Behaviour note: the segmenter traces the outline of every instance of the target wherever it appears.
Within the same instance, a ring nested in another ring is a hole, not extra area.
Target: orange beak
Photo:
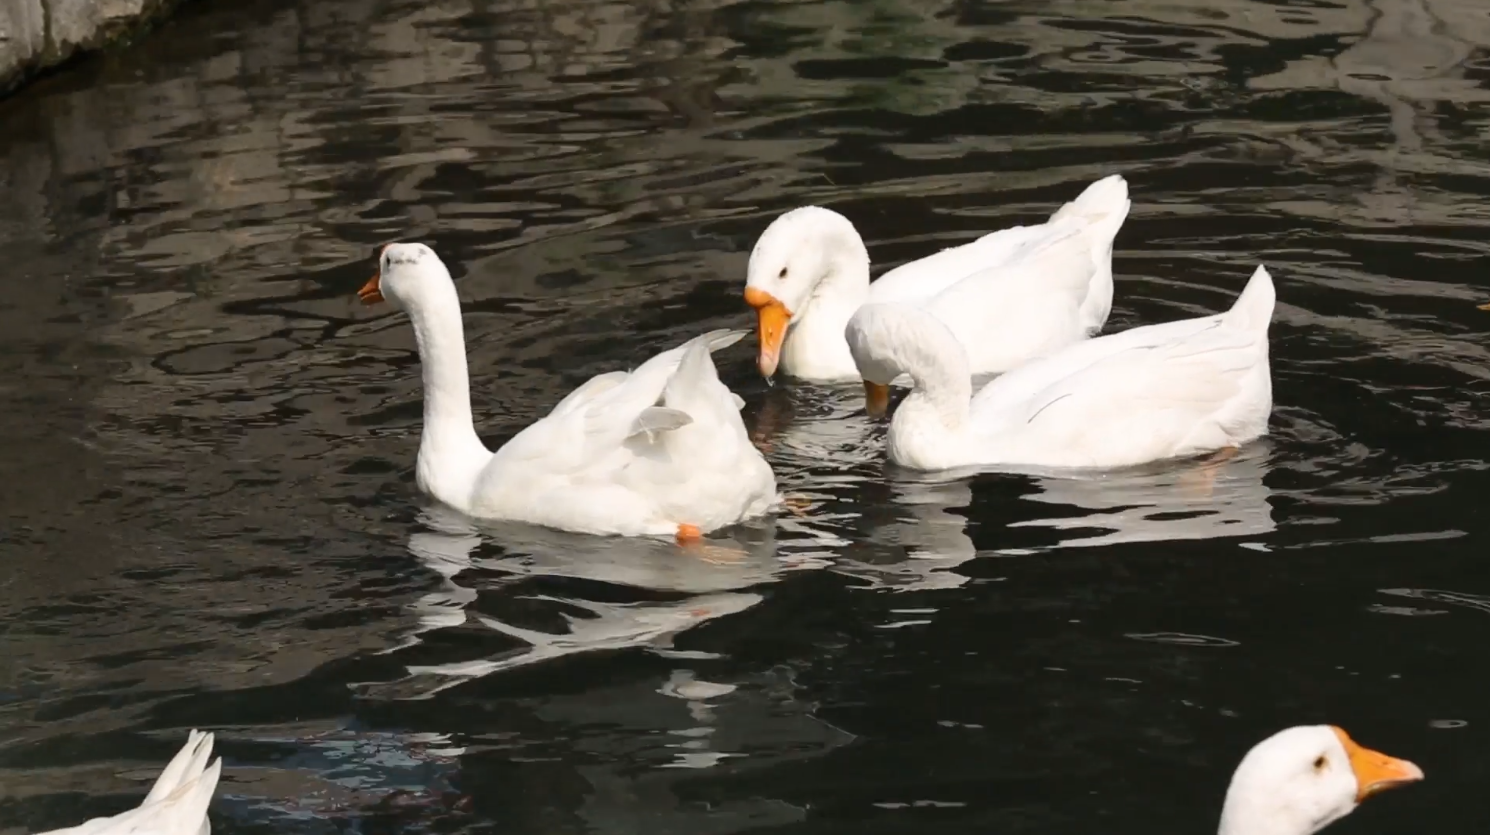
[[[1350,764],[1358,784],[1357,803],[1380,791],[1401,786],[1424,779],[1423,771],[1411,762],[1399,759],[1362,747],[1356,743],[1340,727],[1332,727],[1347,753]]]
[[[758,357],[758,368],[764,377],[769,378],[773,376],[779,364],[781,348],[785,338],[792,314],[783,303],[770,294],[755,287],[748,287],[745,292],[745,301],[757,311],[759,348]]]
[[[866,398],[866,413],[872,418],[879,418],[884,416],[888,408],[889,398],[889,386],[865,380],[863,384]]]
[[[381,292],[380,283],[381,273],[375,275],[365,283],[357,293],[358,297],[364,305],[373,305],[384,301],[384,297]]]

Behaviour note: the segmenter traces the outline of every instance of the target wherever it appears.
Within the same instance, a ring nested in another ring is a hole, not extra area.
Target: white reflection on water
[[[810,511],[801,519],[785,513],[780,529],[801,535],[778,544],[776,523],[742,526],[700,548],[683,548],[662,540],[584,537],[532,526],[479,524],[436,506],[420,516],[429,529],[411,534],[408,550],[440,578],[440,587],[410,604],[417,621],[391,652],[416,644],[431,630],[465,626],[479,590],[457,581],[463,571],[478,570],[486,586],[503,586],[535,577],[559,577],[686,595],[669,602],[615,603],[546,595],[526,596],[562,607],[568,631],[550,634],[477,614],[476,622],[525,644],[527,648],[492,658],[408,667],[409,677],[442,679],[433,689],[418,688],[422,698],[466,680],[583,652],[640,647],[671,655],[671,638],[703,622],[749,609],[764,598],[737,590],[776,582],[785,572],[826,567],[860,581],[867,590],[924,591],[959,588],[971,580],[968,574],[954,570],[980,555],[966,528],[974,493],[970,480],[926,476],[890,481],[888,500],[875,512],[888,516],[866,518],[860,510]],[[1013,528],[1041,527],[1073,534],[1052,547],[1086,547],[1121,543],[1261,536],[1276,529],[1265,481],[1271,448],[1261,442],[1233,454],[1104,473],[1029,474],[1038,490],[1022,496],[1027,502],[1062,508],[1063,514],[1010,522]],[[1010,557],[1049,549],[1004,549],[982,552]],[[491,548],[495,556],[472,556],[478,548]]]
[[[1088,513],[1018,521],[1010,527],[1044,527],[1060,531],[1107,531],[1103,533],[1064,539],[1058,547],[1085,547],[1123,543],[1259,536],[1277,529],[1264,479],[1270,468],[1270,446],[1265,443],[1251,444],[1232,457],[1216,456],[1193,461],[1175,462],[1117,472],[1037,477],[1038,492],[1023,496],[1027,501],[1083,509]]]
[[[409,604],[417,621],[390,653],[418,644],[430,630],[464,626],[471,615],[466,610],[480,596],[477,588],[456,580],[466,570],[498,573],[484,585],[500,586],[533,576],[563,577],[688,595],[681,599],[663,602],[614,603],[547,595],[524,595],[521,599],[546,601],[559,607],[569,630],[557,634],[521,627],[486,615],[474,614],[476,622],[526,644],[527,648],[493,658],[407,667],[410,679],[433,677],[441,680],[430,690],[404,681],[387,688],[369,684],[374,689],[400,692],[404,697],[427,698],[456,684],[502,671],[585,652],[643,647],[675,657],[711,657],[700,653],[684,653],[671,650],[673,637],[703,622],[745,610],[764,600],[760,594],[732,592],[739,588],[771,582],[793,563],[775,558],[775,542],[768,529],[741,528],[733,538],[714,537],[702,548],[681,548],[674,543],[648,539],[584,537],[525,525],[479,525],[448,509],[431,506],[420,517],[430,529],[410,535],[409,552],[441,577],[440,586]],[[489,541],[504,553],[494,558],[473,558],[471,553]]]
[[[714,653],[673,651],[671,642],[679,634],[709,620],[741,612],[763,601],[762,595],[726,592],[700,595],[665,603],[614,604],[545,595],[527,596],[523,599],[544,601],[587,613],[581,616],[560,612],[569,627],[566,632],[554,633],[520,627],[488,616],[476,615],[476,620],[486,627],[528,644],[524,649],[506,652],[491,658],[407,667],[409,679],[389,687],[371,686],[391,697],[427,698],[456,685],[496,673],[577,654],[598,651],[645,648],[664,656],[682,658],[714,658]],[[426,689],[419,680],[432,677],[434,684]]]
[[[868,589],[900,592],[958,588],[970,579],[952,569],[976,557],[978,553],[966,531],[968,520],[965,513],[953,509],[966,507],[972,502],[972,488],[967,482],[932,482],[902,481],[892,485],[891,507],[896,516],[871,531],[866,544],[870,547],[853,549],[835,561],[834,571],[865,581]]]
[[[422,634],[435,629],[462,626],[466,621],[465,607],[476,601],[478,594],[476,589],[460,585],[455,579],[460,573],[472,567],[470,554],[481,544],[480,536],[451,512],[439,511],[421,513],[421,519],[434,530],[414,532],[409,538],[408,549],[424,566],[440,576],[442,582],[437,590],[425,594],[409,605],[418,622],[400,642],[385,650],[383,654],[394,652],[420,642]]]
[[[725,759],[740,754],[717,750],[711,739],[716,732],[718,719],[716,707],[710,700],[723,697],[737,690],[736,685],[700,680],[691,669],[673,670],[669,680],[656,692],[686,701],[689,717],[696,723],[688,727],[668,730],[668,734],[679,738],[666,744],[667,748],[675,749],[674,760],[661,766],[667,768],[705,769],[712,767]]]
[[[524,599],[547,601],[588,611],[591,617],[561,613],[571,629],[566,633],[551,633],[519,627],[485,616],[476,617],[485,626],[529,644],[529,648],[500,658],[432,665],[409,666],[410,675],[434,675],[461,678],[478,678],[492,673],[584,652],[647,646],[656,650],[669,650],[676,635],[705,621],[742,611],[762,601],[762,595],[743,593],[717,593],[700,595],[673,602],[646,604],[613,604],[544,595],[529,596]],[[702,653],[687,653],[687,657],[713,657]],[[679,657],[685,653],[669,652]]]
[[[970,579],[954,569],[980,554],[967,530],[977,470],[919,474],[890,466],[889,496],[866,497],[882,480],[886,465],[879,425],[866,419],[856,389],[770,391],[754,423],[754,437],[771,456],[787,495],[800,495],[812,510],[801,518],[781,517],[781,552],[813,556],[836,572],[864,580],[868,589],[906,591],[958,588]],[[1271,468],[1272,444],[1265,439],[1233,453],[1113,471],[1011,470],[1008,477],[1029,479],[1035,489],[1022,496],[1039,515],[1007,523],[1012,528],[1046,528],[1062,536],[1053,547],[984,549],[986,555],[1014,556],[1063,547],[1088,547],[1106,544],[1263,536],[1277,529],[1265,479]],[[1037,509],[1057,505],[1062,512],[1046,515]]]
[[[785,572],[815,565],[812,561],[779,555],[774,523],[769,519],[709,536],[702,545],[681,547],[670,541],[645,538],[604,538],[579,536],[532,526],[509,525],[480,527],[486,541],[499,549],[501,556],[476,558],[475,563],[481,569],[503,572],[515,580],[535,576],[558,577],[595,581],[633,588],[690,594],[726,591],[775,582]]]
[[[784,571],[817,565],[811,558],[777,558],[773,530],[769,527],[741,528],[729,537],[713,536],[704,547],[683,550],[674,543],[644,538],[586,537],[534,526],[479,523],[441,506],[431,506],[420,513],[420,521],[430,529],[410,534],[408,551],[441,578],[440,587],[421,596],[409,606],[417,620],[401,641],[385,652],[396,652],[420,642],[423,634],[435,629],[460,627],[467,622],[466,608],[478,598],[477,588],[456,581],[459,574],[472,569],[498,574],[482,576],[484,588],[517,582],[530,577],[556,577],[594,581],[632,588],[692,594],[728,591],[773,582]],[[492,557],[472,556],[483,545],[500,554]]]

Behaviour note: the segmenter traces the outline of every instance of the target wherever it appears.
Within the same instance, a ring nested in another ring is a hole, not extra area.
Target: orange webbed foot
[[[812,501],[806,497],[794,496],[787,496],[782,499],[781,505],[786,511],[799,518],[808,518],[808,512],[812,506]]]
[[[744,561],[749,556],[744,550],[710,543],[705,541],[699,528],[694,525],[685,523],[679,525],[676,537],[677,544],[689,555],[711,564],[732,564]]]
[[[731,565],[743,562],[748,558],[748,553],[741,549],[701,542],[696,542],[685,547],[686,552],[691,556],[709,564],[718,565]]]
[[[1239,448],[1231,446],[1221,449],[1201,460],[1198,467],[1195,471],[1182,475],[1180,481],[1188,487],[1191,492],[1207,498],[1213,493],[1215,479],[1223,464],[1239,454]]]

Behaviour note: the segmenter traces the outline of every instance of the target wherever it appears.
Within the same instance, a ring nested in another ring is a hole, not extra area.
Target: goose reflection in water
[[[714,533],[703,542],[682,547],[661,539],[581,537],[541,528],[515,525],[481,526],[481,532],[501,555],[475,559],[478,568],[503,573],[509,582],[531,577],[556,577],[591,581],[649,591],[694,594],[729,591],[776,582],[784,572],[816,565],[809,560],[779,554],[775,528],[769,519]]]
[[[1262,441],[1230,454],[1127,470],[1095,473],[1031,474],[1036,490],[1021,497],[1028,502],[1078,509],[1078,513],[1009,522],[1011,528],[1041,527],[1075,533],[1053,547],[1083,547],[1122,543],[1261,536],[1277,529],[1264,479],[1270,468],[1271,446]],[[908,477],[891,485],[895,493],[887,504],[898,511],[897,518],[875,529],[870,540],[882,553],[900,553],[901,560],[839,559],[834,566],[837,571],[870,580],[870,587],[903,590],[956,588],[970,578],[952,570],[979,555],[966,531],[968,506],[973,502],[973,488],[967,480],[937,481],[932,475],[919,482]],[[983,553],[1007,556],[1032,553],[1032,549],[995,549]],[[849,553],[863,555],[865,549],[850,549]]]
[[[438,680],[431,690],[421,685],[411,688],[424,698],[461,682],[578,653],[640,647],[659,654],[687,657],[670,649],[673,637],[706,621],[743,611],[762,601],[761,595],[740,590],[774,582],[787,571],[822,568],[863,581],[868,590],[918,591],[959,588],[971,579],[956,569],[980,553],[966,530],[974,486],[967,480],[901,477],[877,484],[891,493],[887,500],[838,509],[830,487],[805,517],[783,516],[780,529],[802,535],[778,542],[776,523],[741,526],[696,550],[661,541],[587,537],[523,525],[482,525],[435,506],[420,516],[427,529],[410,535],[409,551],[441,578],[439,587],[410,604],[417,621],[392,652],[415,645],[431,630],[465,626],[479,590],[457,580],[467,570],[481,571],[483,587],[498,587],[538,577],[572,579],[684,596],[676,601],[617,603],[547,595],[526,596],[558,608],[569,629],[554,634],[475,614],[475,621],[527,646],[497,657],[408,667],[410,680]],[[1258,536],[1275,530],[1267,485],[1270,447],[1263,441],[1231,454],[1103,473],[1032,473],[1036,490],[1023,499],[1087,512],[1013,521],[1010,526],[1079,532],[1054,547],[1077,547],[1130,542]],[[819,443],[865,443],[861,427],[839,426],[815,439]],[[863,491],[877,485],[851,467],[840,474]],[[1003,556],[1030,553],[1031,549],[987,551]],[[885,518],[864,517],[862,507],[876,508]],[[491,546],[494,556],[472,556],[482,546]],[[394,689],[409,693],[413,681],[404,681]]]
[[[891,484],[892,495],[886,504],[894,516],[873,527],[860,546],[848,549],[834,564],[833,571],[866,581],[866,589],[902,592],[958,588],[968,582],[970,577],[952,570],[977,556],[977,551],[966,531],[968,520],[963,510],[972,502],[972,488],[967,482],[903,481]]]
[[[425,597],[428,603],[416,604],[416,609],[458,603],[462,606],[474,599],[474,593],[454,583],[454,576],[471,568],[499,573],[493,581],[498,585],[541,576],[593,581],[638,589],[689,594],[734,590],[775,581],[783,572],[813,566],[795,558],[778,556],[774,527],[769,520],[739,526],[709,537],[701,546],[681,546],[661,539],[584,536],[530,525],[477,522],[441,506],[431,506],[420,512],[420,522],[429,529],[411,534],[407,549],[427,567],[444,577],[449,585]],[[484,543],[492,556],[473,556]]]
[[[417,622],[398,644],[385,650],[383,654],[395,652],[420,643],[424,633],[437,629],[459,627],[466,623],[466,607],[478,600],[477,589],[459,584],[455,577],[472,567],[471,554],[481,543],[481,538],[475,529],[454,513],[439,507],[420,513],[420,520],[432,530],[411,533],[407,548],[424,566],[441,577],[440,588],[421,596],[409,606],[417,618]]]
[[[1036,477],[1039,491],[1022,497],[1032,502],[1078,508],[1089,512],[1013,522],[1010,527],[1044,527],[1060,531],[1108,531],[1100,534],[1066,539],[1056,547],[1084,547],[1123,543],[1259,536],[1276,530],[1269,499],[1272,493],[1263,481],[1270,468],[1271,447],[1266,441],[1250,444],[1233,454],[1222,454],[1191,461],[1171,462],[1129,470],[1092,474]]]
[[[783,492],[803,498],[808,511],[779,518],[780,530],[798,536],[782,542],[781,551],[811,559],[837,573],[865,581],[865,589],[905,591],[957,588],[970,578],[950,570],[977,555],[971,539],[965,534],[968,518],[952,509],[966,507],[972,499],[971,487],[963,482],[912,479],[885,484],[882,440],[883,426],[868,419],[863,412],[862,389],[857,386],[776,388],[766,393],[754,418],[751,437],[769,454]],[[844,501],[840,495],[889,490],[887,501]],[[879,515],[888,505],[888,517]]]
[[[527,598],[586,611],[590,616],[576,616],[566,612],[560,613],[571,629],[566,633],[552,633],[515,626],[487,616],[477,616],[477,621],[491,629],[529,644],[526,649],[502,654],[496,658],[428,665],[410,665],[407,669],[411,677],[432,676],[449,679],[419,695],[426,698],[458,684],[498,672],[586,652],[644,647],[670,657],[713,658],[711,653],[672,651],[672,639],[682,632],[709,620],[743,611],[763,601],[762,595],[746,593],[715,593],[700,595],[669,603],[633,604],[613,604],[535,594]]]
[[[684,548],[661,540],[588,537],[531,526],[479,524],[453,511],[436,506],[423,510],[420,519],[428,529],[411,534],[407,549],[440,578],[440,586],[409,604],[417,621],[387,654],[415,646],[432,630],[463,627],[472,617],[479,624],[528,645],[525,649],[502,653],[501,657],[406,667],[409,679],[371,687],[407,698],[426,698],[457,684],[501,671],[586,652],[642,647],[661,654],[687,656],[670,649],[673,637],[707,620],[744,611],[764,599],[758,594],[733,592],[738,589],[770,583],[805,560],[778,559],[772,528],[741,526],[730,536],[712,536],[705,546]],[[480,595],[474,579],[463,582],[460,576],[469,570],[481,573],[480,588],[495,588],[537,577],[585,580],[623,587],[684,595],[680,600],[615,603],[549,595],[525,595],[523,599],[553,604],[569,628],[566,632],[554,633],[526,628],[467,611]],[[497,557],[474,557],[474,551],[492,545]],[[437,678],[433,689],[415,683]]]
[[[905,591],[956,588],[968,582],[969,577],[954,570],[980,553],[967,532],[969,505],[974,501],[973,471],[924,474],[891,467],[891,479],[885,481],[881,428],[862,417],[862,395],[832,389],[800,391],[775,389],[767,394],[752,431],[758,445],[768,446],[783,490],[803,492],[799,485],[814,485],[814,509],[804,518],[782,517],[781,530],[808,535],[806,539],[784,539],[781,550],[795,552],[812,543],[818,556],[836,572],[864,580],[867,588]],[[1022,497],[1036,506],[1061,506],[1061,514],[1009,521],[1013,528],[1047,528],[1064,534],[1055,547],[1082,547],[1117,543],[1260,536],[1276,529],[1265,477],[1270,469],[1271,444],[1265,439],[1240,449],[1195,460],[1168,461],[1137,468],[1089,472],[1010,469],[1008,474],[1030,479],[1034,488]],[[1003,548],[983,552],[1005,556],[1048,550]],[[845,489],[861,496],[850,505],[834,497]],[[862,494],[885,490],[890,495],[864,501]]]

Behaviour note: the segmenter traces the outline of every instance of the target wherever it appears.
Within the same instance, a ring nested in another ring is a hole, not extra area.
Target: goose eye
[[[1320,755],[1313,761],[1313,767],[1316,772],[1323,772],[1328,765],[1328,761],[1325,755]]]
[[[778,275],[779,280],[787,278],[788,268],[784,266],[781,269]]]

